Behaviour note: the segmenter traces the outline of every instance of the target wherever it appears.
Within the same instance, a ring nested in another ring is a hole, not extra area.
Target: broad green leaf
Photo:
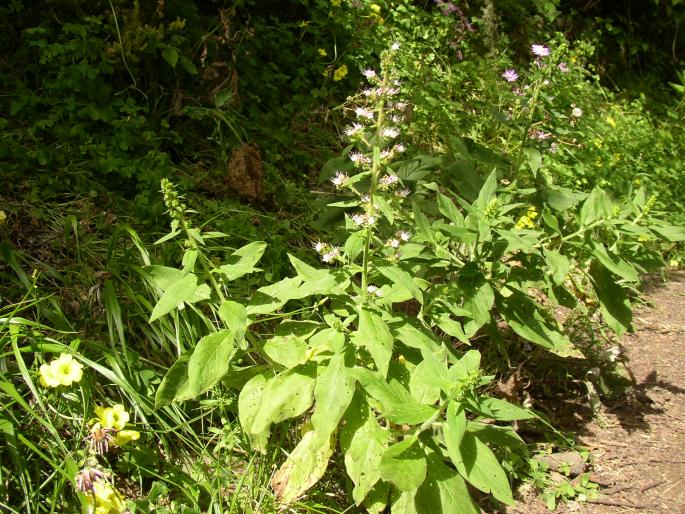
[[[354,484],[353,497],[356,505],[360,505],[380,478],[379,465],[381,457],[385,451],[391,436],[388,430],[381,428],[373,412],[361,394],[357,394],[354,398],[345,415],[345,421],[340,434],[340,447],[344,454],[344,459],[347,473]]]
[[[150,323],[179,307],[182,303],[193,303],[210,297],[210,292],[209,288],[206,284],[198,285],[197,278],[194,274],[188,274],[178,280],[168,287],[158,301],[153,310],[150,317]]]
[[[572,345],[568,337],[560,332],[547,320],[541,315],[536,304],[530,300],[521,293],[517,291],[506,298],[498,294],[497,303],[498,311],[517,334],[527,340],[547,349],[555,351],[562,351]]]
[[[465,400],[469,409],[475,413],[485,417],[500,421],[511,421],[535,418],[534,414],[527,410],[501,399],[486,397],[478,397],[477,399],[469,398]]]
[[[381,317],[363,307],[360,313],[358,330],[352,336],[352,342],[357,346],[361,346],[367,349],[371,356],[377,368],[385,378],[393,350],[393,337],[386,324]]]
[[[226,276],[227,280],[232,281],[245,275],[259,270],[255,266],[262,256],[266,248],[266,243],[259,241],[250,243],[233,252],[228,258],[230,262],[219,267],[217,271]]]
[[[581,201],[587,197],[587,193],[579,193],[567,188],[561,187],[554,185],[548,184],[541,186],[541,192],[546,204],[558,212],[564,212],[578,204]],[[551,221],[551,214],[546,218],[543,210],[543,216],[546,222]]]
[[[193,396],[198,396],[212,387],[229,371],[230,362],[236,351],[233,333],[229,330],[225,329],[206,336],[199,341],[188,361],[188,388]]]
[[[546,249],[545,254],[546,262],[553,280],[555,284],[562,284],[570,269],[571,263],[567,257],[553,250]]]
[[[480,191],[477,199],[474,203],[474,207],[479,210],[481,214],[485,210],[492,200],[496,199],[497,181],[497,173],[494,169],[487,178]]]
[[[390,484],[379,480],[375,485],[364,500],[363,504],[368,514],[381,514],[386,511],[387,506],[388,506],[391,488]]]
[[[155,408],[170,404],[175,401],[181,401],[193,398],[188,385],[188,363],[192,350],[182,354],[170,368],[162,380],[155,394]]]
[[[244,338],[245,332],[248,324],[247,319],[247,314],[245,306],[236,302],[228,300],[224,300],[219,307],[218,314],[226,327],[233,333],[235,341],[239,344]]]
[[[468,379],[470,375],[478,371],[480,366],[481,355],[479,351],[475,350],[469,350],[458,360],[452,364],[448,371],[448,375],[451,382],[455,382],[464,381]]]
[[[650,226],[649,229],[660,237],[672,242],[685,241],[685,227],[665,225],[657,225],[653,226]]]
[[[439,209],[442,214],[458,227],[464,227],[464,216],[455,205],[453,201],[449,198],[441,193],[438,192],[437,196]]]
[[[298,498],[314,485],[324,474],[333,451],[333,447],[331,443],[331,437],[323,437],[313,429],[306,433],[287,459],[271,479],[271,485],[280,503],[285,504],[291,503]]]
[[[416,491],[394,491],[392,497],[391,514],[419,514],[416,504]]]
[[[495,230],[495,232],[501,236],[507,243],[504,253],[513,254],[520,251],[527,254],[539,255],[539,232],[527,231]]]
[[[429,364],[424,360],[418,364],[411,374],[409,381],[409,385],[411,396],[417,402],[429,405],[433,404],[439,400],[440,396],[440,386],[435,384],[441,381],[436,381]]]
[[[603,266],[599,266],[593,263],[590,269],[594,290],[600,303],[600,309],[604,317],[606,322],[614,331],[619,338],[628,330],[632,330],[632,312],[629,301],[622,287],[617,284],[611,275]]]
[[[529,147],[524,147],[523,151],[527,158],[527,160],[532,172],[535,173],[538,171],[542,162],[542,157],[540,153],[537,149]]]
[[[412,275],[405,271],[395,266],[380,266],[376,268],[381,274],[390,280],[390,281],[404,289],[414,298],[422,304],[423,304],[423,294],[421,290],[414,281]]]
[[[379,467],[381,478],[386,481],[389,482],[402,491],[414,491],[422,484],[425,479],[427,470],[426,457],[417,440],[411,436],[402,441],[391,446],[385,451],[381,458]]]
[[[324,352],[336,353],[341,352],[345,344],[345,338],[344,334],[333,328],[326,328],[313,335],[309,340],[310,352],[315,355]]]
[[[264,343],[263,350],[266,355],[273,361],[287,368],[293,368],[307,361],[307,346],[305,340],[299,337],[291,335],[284,336],[276,336],[268,340]]]
[[[179,55],[177,50],[175,48],[167,46],[167,47],[163,48],[162,52],[162,56],[165,61],[173,68],[175,68],[178,60]]]
[[[608,251],[602,243],[595,243],[592,249],[592,253],[602,265],[603,265],[609,270],[620,277],[630,281],[635,282],[639,280],[639,275],[633,266],[618,256]]]
[[[311,422],[314,429],[321,437],[329,438],[336,430],[341,419],[351,402],[355,391],[355,381],[349,373],[344,361],[344,355],[340,353],[333,356],[322,371],[320,365],[314,392],[314,396],[316,403]]]
[[[414,222],[417,228],[417,231],[421,238],[430,241],[434,241],[434,235],[432,230],[431,225],[428,219],[421,211],[417,202],[413,202],[413,208]]]
[[[344,245],[344,255],[351,261],[349,262],[354,262],[356,259],[362,252],[364,248],[366,237],[366,230],[360,230],[350,234]]]
[[[392,422],[398,424],[416,424],[424,422],[435,413],[435,407],[419,403],[412,399],[409,393],[397,382],[387,383],[379,373],[363,368],[353,368],[349,371],[360,383],[363,387],[364,391],[378,403],[378,409]]]
[[[443,426],[443,433],[447,450],[452,460],[460,458],[460,453],[459,449],[464,435],[466,431],[467,422],[463,406],[457,402],[453,400],[448,405],[445,422]]]
[[[264,448],[267,444],[269,435],[268,432],[260,434],[259,437],[250,434],[250,430],[256,417],[260,410],[265,387],[267,382],[267,376],[264,374],[258,374],[249,380],[243,387],[240,392],[238,400],[239,416],[239,420],[244,432],[249,435],[253,447]]]
[[[519,454],[524,456],[528,456],[528,448],[526,443],[516,432],[511,426],[500,426],[489,423],[472,422],[468,422],[466,429],[474,434],[485,443],[489,443],[497,447],[506,447]]]
[[[581,209],[579,221],[582,226],[587,226],[596,221],[607,218],[610,211],[610,203],[604,190],[598,187],[595,187],[586,199]]]
[[[313,365],[307,365],[283,372],[267,381],[264,387],[259,408],[250,427],[247,432],[253,442],[253,447],[257,450],[264,452],[267,448],[260,444],[268,437],[271,425],[287,419],[300,416],[310,408],[313,402],[313,394],[315,382],[314,373],[315,369]]]
[[[284,279],[271,285],[259,288],[247,307],[247,311],[248,315],[267,314],[275,311],[283,307],[288,300],[292,299],[292,293],[298,289],[302,282],[301,277],[294,277]]]
[[[407,347],[413,348],[421,350],[425,349],[429,351],[437,351],[440,347],[440,342],[436,340],[434,334],[422,327],[417,320],[406,317],[399,317],[397,322],[393,322],[391,327],[397,339]]]
[[[480,514],[480,510],[471,497],[466,484],[461,476],[443,462],[442,456],[435,452],[429,452],[427,459],[428,466],[426,479],[417,492],[415,502],[417,514]]]
[[[172,285],[184,276],[184,272],[178,269],[164,266],[155,265],[151,265],[144,268],[148,275],[149,279],[163,291],[165,291]]]
[[[490,448],[473,434],[468,431],[464,433],[458,453],[453,451],[449,452],[452,461],[460,475],[475,487],[483,492],[491,494],[498,500],[508,505],[514,504],[511,488],[506,475],[500,463]]]

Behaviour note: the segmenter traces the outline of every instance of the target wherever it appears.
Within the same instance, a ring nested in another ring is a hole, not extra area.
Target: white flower
[[[411,237],[411,233],[408,232],[403,230],[397,234],[400,239],[405,242],[409,241]]]
[[[377,93],[376,89],[368,88],[363,90],[362,89],[362,94],[367,97],[372,97],[376,95]]]
[[[325,249],[326,245],[325,243],[318,241],[313,245],[313,246],[316,252],[319,253],[320,253]]]
[[[348,178],[348,177],[345,173],[341,171],[337,171],[335,176],[333,176],[330,180],[336,188],[338,188],[342,186]]]
[[[370,202],[370,198],[368,194],[363,194],[360,198],[361,202],[364,203],[368,203]]]
[[[352,215],[351,219],[357,226],[361,226],[362,225],[366,222],[367,216],[363,214],[355,213],[357,214]]]
[[[403,117],[397,114],[392,114],[389,119],[394,123],[400,123],[403,121]]]
[[[395,145],[393,149],[396,153],[403,153],[405,150],[406,149],[404,145],[400,143],[400,144]]]
[[[397,239],[390,239],[387,244],[391,247],[394,248],[398,248],[400,245],[400,241]]]
[[[374,69],[367,69],[362,72],[362,75],[368,79],[371,79],[376,77],[377,75]]]
[[[357,134],[361,131],[362,131],[364,127],[360,124],[359,123],[355,123],[349,127],[345,129],[345,134],[349,137],[351,137]]]
[[[374,296],[378,297],[382,297],[382,292],[377,286],[373,285],[369,285],[367,288],[367,293]]]
[[[337,247],[332,247],[330,251],[326,253],[321,257],[323,262],[328,263],[332,262],[338,258],[339,258],[340,254],[339,248]]]
[[[374,112],[369,109],[361,107],[357,107],[359,108],[355,108],[355,112],[358,117],[369,119],[373,119],[373,113]]]
[[[381,150],[380,157],[382,159],[386,159],[392,156],[392,152],[388,150],[383,150],[382,152]]]
[[[399,50],[400,46],[401,45],[397,42],[393,42],[392,46],[391,44],[391,49],[392,51],[396,51]]]
[[[399,198],[405,198],[409,196],[410,192],[411,191],[407,188],[405,188],[395,192],[395,195]]]
[[[572,110],[571,115],[572,117],[579,118],[582,116],[583,112],[581,108],[576,107]]]
[[[393,174],[389,174],[382,177],[379,181],[382,186],[387,187],[388,187],[398,182],[399,179],[397,175]]]
[[[394,104],[394,108],[397,110],[401,111],[407,108],[407,103],[405,102],[397,102]]]
[[[371,160],[371,159],[367,156],[359,152],[351,152],[349,155],[350,160],[354,163],[358,165],[370,164]]]
[[[368,225],[370,226],[374,225],[376,221],[376,217],[371,215],[372,216],[368,216],[366,220]]]
[[[394,127],[386,127],[382,129],[382,136],[390,139],[394,139],[400,135],[400,131],[398,128]]]

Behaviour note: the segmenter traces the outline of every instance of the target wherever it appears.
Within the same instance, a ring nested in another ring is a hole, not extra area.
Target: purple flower
[[[562,62],[558,64],[558,69],[563,73],[568,73],[570,70],[565,62]]]
[[[550,48],[543,45],[534,44],[531,46],[531,50],[533,54],[539,57],[545,57],[550,55]]]
[[[517,73],[514,69],[506,69],[502,75],[502,76],[506,81],[511,82],[515,82],[519,77]]]
[[[536,139],[543,140],[549,139],[552,135],[541,130],[533,130],[530,136]]]

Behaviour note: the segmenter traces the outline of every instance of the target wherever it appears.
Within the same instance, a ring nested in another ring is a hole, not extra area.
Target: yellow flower
[[[45,387],[50,387],[54,388],[62,385],[69,386],[81,380],[83,365],[73,359],[73,356],[68,354],[61,354],[59,357],[48,364],[43,364],[40,368],[40,383]]]
[[[122,446],[132,441],[136,441],[140,438],[140,434],[138,431],[130,430],[119,430],[113,438],[113,444],[116,446]]]
[[[606,118],[607,125],[608,123],[612,128],[616,128],[617,125],[615,120],[610,116]]]
[[[113,486],[104,480],[99,480],[93,483],[93,494],[86,495],[86,501],[89,507],[89,512],[96,514],[122,514],[126,509],[123,499],[119,493]]]
[[[333,78],[334,81],[339,81],[343,79],[348,73],[348,69],[346,65],[343,64],[334,71]]]
[[[323,57],[327,55],[326,49],[320,48],[318,50],[319,55]]]
[[[538,214],[535,206],[531,206],[528,210],[526,215],[530,220],[534,220],[537,218]]]
[[[130,418],[130,415],[126,412],[125,407],[121,404],[117,404],[112,407],[105,407],[99,406],[94,409],[102,428],[107,428],[114,429],[118,431],[123,429]]]

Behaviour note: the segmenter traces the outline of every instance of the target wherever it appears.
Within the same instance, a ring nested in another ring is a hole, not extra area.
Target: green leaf
[[[358,332],[353,333],[351,339],[355,346],[361,346],[366,348],[369,352],[377,368],[385,378],[387,374],[390,360],[392,355],[393,347],[393,337],[389,329],[380,316],[370,311],[364,307],[360,312]]]
[[[225,329],[206,336],[199,341],[188,362],[188,388],[193,397],[198,396],[212,387],[229,371],[230,362],[236,351],[233,333],[229,330]]]
[[[391,514],[418,514],[415,498],[416,494],[416,491],[395,491],[392,497]]]
[[[595,187],[586,199],[581,209],[579,219],[581,226],[587,226],[596,221],[607,218],[610,211],[610,203],[604,190],[598,187]]]
[[[306,433],[287,459],[271,479],[271,484],[280,503],[285,504],[291,503],[298,498],[314,485],[324,474],[333,451],[330,437],[323,437],[314,430]]]
[[[506,475],[500,463],[490,448],[473,434],[467,431],[463,436],[458,452],[453,449],[449,452],[450,458],[460,474],[475,487],[483,492],[491,494],[498,500],[508,505],[514,504],[511,488]]]
[[[336,430],[341,419],[351,402],[355,391],[355,381],[349,373],[344,361],[344,354],[340,353],[332,357],[322,371],[320,365],[314,392],[314,397],[316,402],[315,409],[312,415],[311,422],[314,429],[321,437],[329,438]]]
[[[284,306],[286,302],[292,298],[293,291],[297,290],[303,281],[300,277],[295,277],[291,278],[286,278],[273,284],[259,288],[247,307],[247,311],[248,315],[267,314],[275,311]]]
[[[540,153],[537,149],[529,147],[524,147],[523,151],[527,158],[528,163],[533,173],[537,172],[542,162],[542,157]]]
[[[417,202],[413,202],[413,208],[414,222],[417,228],[417,231],[422,238],[429,241],[434,241],[434,235],[432,230],[431,225],[428,219],[421,211]]]
[[[474,207],[483,213],[492,200],[496,198],[497,182],[497,174],[496,170],[493,170],[488,177],[480,191],[477,199],[474,203]]]
[[[497,302],[497,307],[502,316],[517,334],[527,340],[547,349],[555,351],[562,351],[572,346],[568,337],[560,332],[547,320],[541,315],[536,304],[518,291],[514,291],[508,298],[498,295]]]
[[[632,330],[632,312],[629,300],[622,287],[617,284],[605,267],[596,265],[593,261],[590,268],[590,273],[592,280],[594,290],[600,303],[600,309],[606,322],[614,331],[619,338],[628,330]]]
[[[177,50],[175,48],[166,46],[161,53],[164,60],[174,69],[176,65],[179,57]]]
[[[253,447],[259,451],[266,451],[266,447],[261,444],[269,434],[271,425],[287,419],[300,416],[310,408],[313,402],[313,395],[315,383],[314,373],[316,367],[308,364],[282,373],[268,380],[264,387],[260,405],[247,432],[253,442]]]
[[[501,399],[486,397],[479,397],[477,398],[468,398],[465,400],[470,410],[479,415],[499,421],[511,421],[535,418],[534,414],[527,410]]]
[[[417,424],[427,420],[436,412],[434,407],[419,403],[412,399],[408,391],[395,381],[388,384],[379,373],[363,368],[353,368],[349,371],[360,383],[363,387],[365,392],[377,401],[379,410],[392,422],[398,424]]]
[[[276,336],[268,340],[264,343],[263,350],[266,355],[273,361],[289,369],[305,363],[307,360],[307,346],[305,340],[299,337],[290,335],[284,336]]]
[[[555,284],[562,284],[570,269],[571,263],[567,257],[553,250],[545,249],[545,259],[553,280]]]
[[[232,253],[227,259],[233,262],[220,266],[217,271],[226,276],[227,280],[232,281],[245,275],[259,270],[255,266],[262,256],[266,248],[266,243],[259,241],[244,246]]]
[[[154,308],[149,321],[151,323],[166,314],[179,307],[184,303],[194,303],[201,300],[209,298],[211,293],[207,284],[197,285],[197,277],[193,274],[188,274],[173,283],[163,294],[158,301]]]
[[[448,197],[438,192],[437,196],[439,209],[442,214],[458,227],[464,227],[464,216],[455,205],[453,201]]]
[[[257,374],[249,380],[243,387],[240,392],[238,400],[239,420],[244,432],[250,436],[253,447],[261,448],[265,448],[268,441],[269,433],[265,432],[257,436],[248,434],[256,417],[260,410],[265,387],[267,382],[267,376],[264,374]]]
[[[155,408],[170,404],[175,401],[180,401],[192,398],[188,385],[188,362],[192,353],[192,350],[184,353],[177,359],[168,371],[162,380],[155,394]]]
[[[360,393],[354,397],[345,415],[345,421],[340,434],[340,446],[344,454],[344,459],[347,473],[354,484],[353,497],[356,505],[360,505],[380,478],[379,466],[381,457],[387,448],[390,437],[390,432],[379,425],[372,410]]]
[[[401,491],[414,491],[422,484],[426,477],[427,466],[426,461],[426,457],[415,438],[409,437],[402,441],[391,446],[386,450],[381,458],[379,467],[381,478],[386,481],[391,483]]]
[[[607,250],[602,243],[593,243],[592,253],[603,266],[620,277],[633,282],[637,282],[639,280],[639,276],[635,268],[623,259]]]
[[[460,454],[459,449],[466,430],[467,424],[464,407],[453,399],[448,405],[445,422],[443,428],[443,433],[447,450],[452,460],[459,458]]]
[[[422,350],[435,351],[440,348],[440,342],[437,341],[433,333],[421,326],[417,320],[406,317],[400,317],[398,322],[392,324],[392,329],[397,339],[403,344],[408,347]]]
[[[655,226],[650,226],[649,229],[657,235],[662,238],[667,240],[671,242],[685,241],[685,227],[674,226],[666,225],[657,225]]]
[[[377,269],[381,274],[387,278],[393,283],[404,289],[421,304],[423,304],[423,294],[421,290],[414,281],[411,274],[395,266],[378,266]]]
[[[484,442],[490,443],[496,447],[506,447],[522,456],[528,456],[528,448],[526,443],[516,432],[511,426],[500,426],[489,423],[472,422],[468,422],[466,428]]]
[[[239,343],[243,341],[246,330],[248,324],[247,319],[247,313],[244,305],[230,300],[224,300],[219,307],[218,314],[220,318],[228,329],[233,333],[235,341]]]
[[[443,462],[442,456],[435,452],[429,452],[427,459],[428,466],[426,479],[417,492],[415,502],[417,514],[480,514],[480,510],[471,497],[466,484],[461,476]]]

